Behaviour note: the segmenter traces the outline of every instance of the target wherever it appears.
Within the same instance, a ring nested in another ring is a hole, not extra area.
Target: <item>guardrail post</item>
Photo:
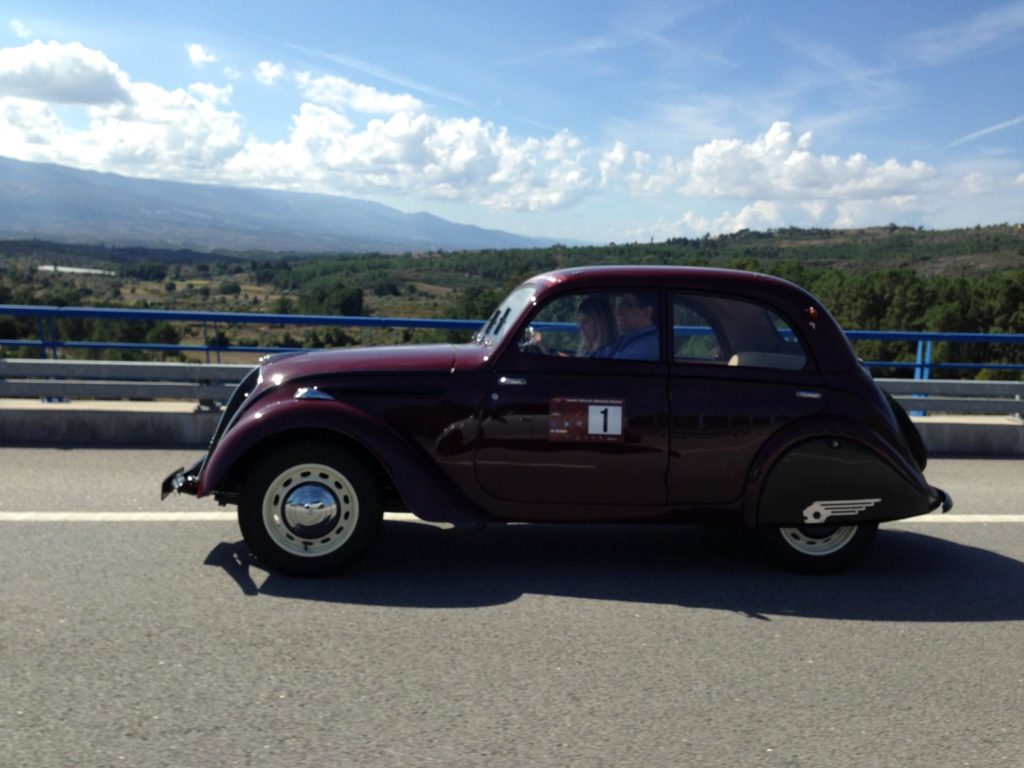
[[[924,367],[925,361],[925,344],[923,340],[917,340],[916,361],[914,372],[914,381],[924,380],[928,378],[927,373],[928,369]],[[923,411],[915,410],[909,414],[913,416],[923,416],[927,414]],[[920,394],[913,394],[914,399],[924,397]],[[930,364],[930,344],[927,351],[928,355],[928,361]]]
[[[208,365],[210,362],[210,356],[209,343],[207,322],[204,320],[202,324],[204,344],[205,350],[205,361]]]
[[[927,340],[925,348],[925,365],[923,371],[923,380],[929,380],[931,376],[931,369],[933,345],[932,340]]]
[[[55,318],[51,317],[47,318],[47,323],[50,334],[50,341],[52,348],[53,359],[59,359],[59,352],[58,337]]]
[[[41,317],[37,317],[37,328],[39,333],[40,343],[40,356],[45,359],[49,357],[44,319]]]

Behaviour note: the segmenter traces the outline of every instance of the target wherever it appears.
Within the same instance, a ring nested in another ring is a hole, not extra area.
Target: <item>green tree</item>
[[[318,314],[348,316],[360,316],[364,314],[363,295],[362,289],[347,287],[341,279],[335,278],[310,284],[303,288],[299,297],[299,311],[304,314]]]

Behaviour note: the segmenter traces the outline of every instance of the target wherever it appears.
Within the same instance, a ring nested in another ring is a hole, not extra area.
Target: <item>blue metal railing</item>
[[[40,349],[42,355],[57,357],[60,349],[107,349],[185,352],[203,352],[210,363],[210,354],[215,353],[218,362],[223,351],[260,353],[286,351],[295,347],[221,345],[210,341],[212,327],[214,339],[218,325],[243,324],[425,329],[463,330],[476,331],[484,321],[419,318],[393,318],[341,316],[154,310],[13,305],[0,305],[0,315],[36,318],[39,331],[39,340],[0,339],[0,346],[20,346]],[[60,341],[55,321],[63,319],[100,319],[130,321],[189,322],[201,324],[205,344],[165,344],[141,342]]]
[[[217,325],[242,325],[246,324],[365,328],[423,329],[473,331],[483,326],[483,320],[275,314],[15,305],[0,305],[0,315],[35,318],[39,339],[0,339],[0,346],[14,346],[38,349],[43,357],[58,357],[61,349],[112,349],[204,353],[208,363],[213,353],[219,363],[223,351],[260,353],[284,351],[296,348],[217,344]],[[928,379],[933,371],[939,369],[992,370],[1024,370],[1023,364],[932,362],[933,343],[1024,344],[1024,334],[950,333],[919,331],[880,331],[850,330],[845,333],[853,341],[913,342],[917,345],[915,362],[867,361],[867,365],[874,368],[913,369],[915,379]],[[204,344],[167,344],[144,342],[84,341],[61,341],[58,334],[57,321],[70,319],[100,319],[126,321],[187,322],[201,324]],[[548,323],[542,329],[575,329],[575,325]],[[712,333],[709,328],[686,327],[687,334]]]

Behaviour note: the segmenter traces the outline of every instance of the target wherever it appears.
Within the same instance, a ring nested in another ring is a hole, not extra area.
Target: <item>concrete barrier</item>
[[[930,455],[997,456],[1024,456],[1024,424],[1019,420],[1011,417],[957,416],[911,417],[920,433]]]
[[[0,400],[0,445],[47,445],[130,446],[168,448],[175,447],[206,447],[221,414],[214,411],[198,412],[194,404],[184,403],[90,402],[57,403],[17,400]]]
[[[176,402],[78,401],[71,403],[50,403],[37,400],[0,399],[0,445],[51,445],[130,446],[168,448],[189,447],[202,448],[207,445],[219,418],[219,413],[197,411],[194,404]],[[931,455],[996,456],[1024,456],[1024,426],[1020,420],[1008,416],[929,416],[913,418]]]

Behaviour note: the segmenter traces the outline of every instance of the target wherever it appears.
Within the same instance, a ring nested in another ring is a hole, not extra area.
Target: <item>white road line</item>
[[[886,524],[903,524],[980,523],[984,524],[991,523],[1024,523],[1024,514],[1007,514],[1003,515],[993,514],[949,514],[933,513],[926,515],[894,521]]]
[[[86,512],[58,511],[30,511],[8,512],[0,511],[0,522],[226,522],[233,522],[237,520],[237,513],[233,511],[208,511],[186,512],[148,511],[125,512],[108,511]],[[387,520],[413,520],[418,519],[409,513],[386,512],[383,517]]]
[[[30,511],[8,512],[0,511],[0,522],[202,522],[234,522],[237,518],[235,511],[159,512],[138,511],[134,512],[99,511],[95,512],[50,511]],[[1024,514],[1006,514],[1002,515],[986,514],[932,514],[896,521],[887,524],[953,524],[1024,523]],[[411,513],[385,512],[385,520],[406,521],[418,521]]]

